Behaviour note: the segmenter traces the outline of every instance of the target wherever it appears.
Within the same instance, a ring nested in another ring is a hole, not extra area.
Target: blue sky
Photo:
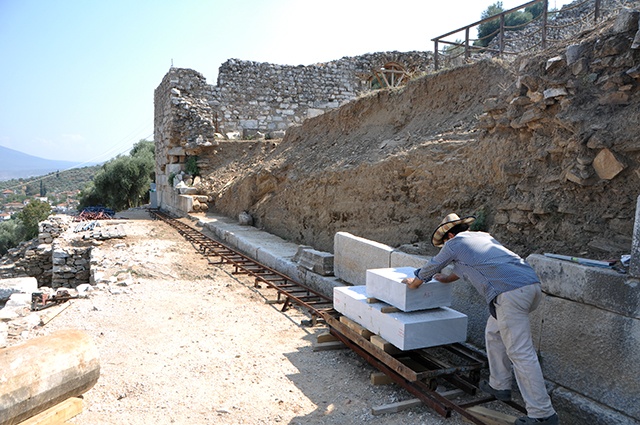
[[[229,58],[291,65],[306,65],[374,52],[393,51],[433,50],[432,38],[476,21],[493,0],[434,1],[428,0],[381,1],[376,0],[5,0],[0,1],[0,145],[44,158],[74,161],[100,162],[126,152],[139,140],[153,138],[153,92],[171,66],[194,69],[206,76],[208,84],[215,84],[219,66]],[[525,0],[502,0],[505,10],[523,4]],[[550,0],[550,6],[559,8],[570,1]]]

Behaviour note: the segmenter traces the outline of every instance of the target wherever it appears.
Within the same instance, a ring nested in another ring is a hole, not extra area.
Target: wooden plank
[[[466,409],[467,413],[468,412],[477,418],[483,421],[488,425],[512,425],[517,419],[517,417],[496,411],[487,408],[482,406],[474,406]]]
[[[371,409],[372,414],[377,415],[389,413],[395,413],[415,407],[419,406],[423,404],[421,400],[417,399],[412,399],[403,401],[375,407]]]
[[[313,347],[312,351],[316,352],[319,351],[325,351],[342,349],[346,349],[347,347],[340,341],[328,341],[330,342],[318,343],[313,345]]]
[[[76,397],[72,397],[24,421],[19,423],[19,425],[58,425],[63,423],[81,413],[83,409],[83,399]]]
[[[388,367],[410,382],[414,382],[420,379],[415,372],[399,362],[393,357],[378,347],[374,346],[368,339],[356,334],[346,325],[330,315],[322,315],[328,324],[338,332],[346,337],[351,342],[352,342],[365,351],[382,362]]]
[[[339,340],[333,335],[329,332],[323,332],[317,336],[317,341],[318,343],[322,343],[334,341],[335,341]]]
[[[373,372],[370,376],[370,380],[372,385],[386,385],[394,383],[394,381],[387,375],[381,372]]]
[[[345,316],[340,316],[340,322],[344,324],[359,335],[363,337],[368,340],[369,340],[371,336],[375,335],[375,334]]]
[[[49,307],[48,309],[44,310],[42,314],[40,314],[41,322],[43,326],[47,324],[63,311],[72,304],[71,300],[64,303],[56,306]]]
[[[467,394],[461,389],[452,389],[454,390],[442,391],[444,392],[439,392],[440,395],[448,399],[452,399],[462,395]]]
[[[415,399],[406,400],[402,402],[394,403],[389,404],[372,408],[372,413],[374,414],[395,413],[410,408],[421,405],[422,403],[421,399],[413,398]],[[457,397],[458,395],[465,394],[462,390],[459,389],[449,390],[450,391],[439,392],[438,394],[444,397],[449,399]],[[512,425],[516,418],[509,424]],[[385,375],[381,373],[381,371],[380,374]]]
[[[392,313],[402,311],[396,307],[390,306],[386,306],[384,307],[383,307],[379,310],[383,313]]]
[[[392,355],[396,355],[402,352],[402,351],[386,340],[378,335],[372,335],[370,338],[371,343],[379,348]]]
[[[371,297],[370,297],[366,299],[366,302],[370,304],[382,302],[379,299]]]

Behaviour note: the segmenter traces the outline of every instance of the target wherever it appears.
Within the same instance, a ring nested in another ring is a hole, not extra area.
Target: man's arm
[[[436,273],[432,278],[442,283],[450,283],[456,281],[460,277],[453,273],[447,275],[440,273]],[[406,278],[402,280],[402,283],[407,284],[408,287],[412,289],[416,289],[425,282],[420,279],[416,277],[414,278]]]

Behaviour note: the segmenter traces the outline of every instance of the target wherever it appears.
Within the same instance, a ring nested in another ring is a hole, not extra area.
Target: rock
[[[638,65],[626,71],[626,74],[635,79],[636,79],[640,78],[640,65]]]
[[[581,58],[571,65],[571,70],[573,75],[579,75],[588,72],[589,68],[588,60],[585,58]]]
[[[503,103],[498,100],[497,98],[493,97],[484,100],[483,103],[484,110],[487,112],[492,111],[498,109],[504,109]],[[519,80],[522,78],[521,76]]]
[[[568,67],[575,63],[582,57],[583,53],[583,45],[574,44],[569,46],[568,46],[565,53],[567,63]]]
[[[545,69],[548,72],[552,71],[559,68],[562,64],[564,62],[564,58],[561,56],[556,56],[558,57],[554,57],[547,60]]]
[[[479,117],[478,121],[477,126],[481,128],[489,129],[494,127],[496,126],[496,122],[494,118],[490,115],[486,113],[484,113]]]
[[[629,100],[630,96],[628,92],[616,91],[614,92],[607,93],[603,95],[597,100],[600,105],[625,105],[629,104]]]
[[[616,19],[612,28],[612,33],[624,33],[632,31],[638,31],[638,22],[640,15],[639,11],[627,8],[623,8],[618,14]]]
[[[239,214],[238,219],[240,225],[246,225],[250,226],[253,225],[253,217],[246,211],[244,211]]]
[[[627,166],[618,156],[608,149],[602,149],[593,161],[593,167],[600,178],[604,180],[611,180],[626,168]]]
[[[527,95],[531,101],[531,102],[536,103],[541,101],[544,99],[544,95],[541,93],[537,91],[531,91],[527,93]]]
[[[0,302],[7,302],[14,293],[26,293],[30,294],[38,290],[38,281],[33,277],[17,277],[19,278],[0,279]]]
[[[636,32],[634,39],[630,48],[635,50],[639,48],[640,48],[640,31]]]
[[[8,329],[8,325],[0,320],[0,348],[3,348],[7,346]]]
[[[543,95],[544,100],[554,98],[561,96],[566,96],[568,93],[565,87],[559,87],[555,88],[552,88],[544,90]]]
[[[531,100],[529,97],[525,96],[517,96],[509,103],[516,106],[526,106],[530,104],[531,104]]]

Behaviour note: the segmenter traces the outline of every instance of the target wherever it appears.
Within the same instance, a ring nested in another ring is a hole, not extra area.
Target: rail
[[[581,30],[590,23],[595,23],[604,16],[616,10],[615,1],[611,0],[609,9],[603,10],[603,0],[586,0],[566,6],[559,10],[549,10],[549,0],[533,0],[516,7],[478,21],[434,38],[434,67],[437,72],[446,60],[448,66],[471,60],[475,56],[496,55],[500,57],[507,55],[514,55],[539,48],[546,49],[551,42],[556,42],[566,38],[568,33],[575,33]],[[508,15],[518,12],[542,3],[542,13],[534,19],[524,24],[512,26],[506,25]],[[495,31],[480,38],[471,38],[471,31],[485,25],[497,21],[499,25]],[[463,39],[458,38],[450,39],[454,36],[459,36],[463,33]],[[522,33],[522,37],[515,36]]]
[[[162,220],[177,230],[181,235],[195,246],[202,255],[209,259],[209,264],[230,264],[233,268],[233,274],[245,274],[254,278],[254,285],[259,286],[261,282],[277,291],[277,301],[283,301],[282,311],[286,311],[293,303],[308,311],[311,316],[313,325],[325,314],[333,315],[337,314],[333,308],[333,301],[324,295],[304,285],[294,281],[290,278],[227,246],[211,238],[188,225],[158,210],[150,210],[153,217]],[[211,262],[211,257],[219,259]]]

